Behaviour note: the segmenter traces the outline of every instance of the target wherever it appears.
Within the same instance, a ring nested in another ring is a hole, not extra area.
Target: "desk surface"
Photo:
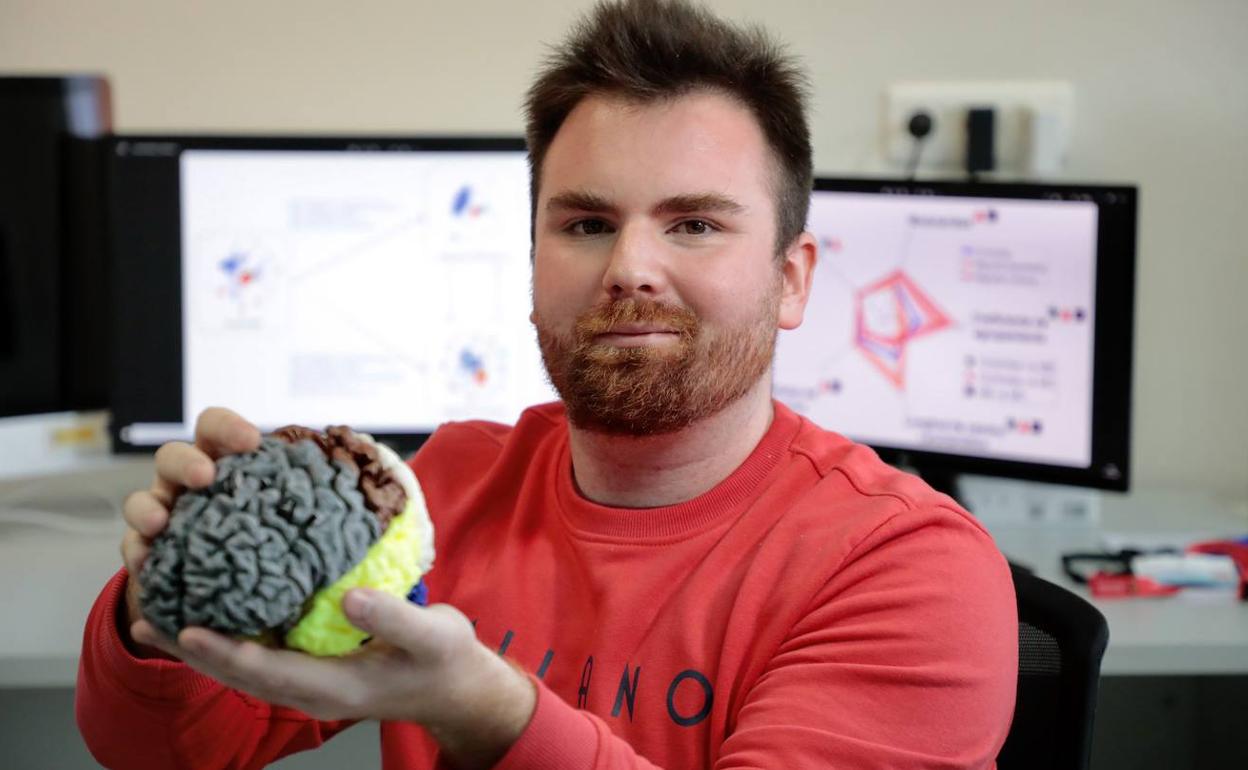
[[[985,520],[1005,554],[1034,569],[1041,576],[1086,596],[1107,616],[1111,637],[1101,670],[1108,675],[1248,674],[1248,604],[1223,600],[1199,602],[1187,598],[1095,600],[1061,574],[1059,556],[1064,551],[1100,547],[1103,532],[1149,535],[1223,535],[1248,533],[1248,511],[1187,495],[1166,493],[1103,496],[1100,526],[1000,524]],[[0,636],[0,687],[73,687],[84,620],[101,587],[120,566],[119,544],[124,524],[101,513],[93,522],[94,533],[71,532],[4,522],[4,510],[13,508],[13,496],[0,494],[0,616],[5,621]],[[50,492],[70,496],[81,490],[119,502],[128,491],[147,485],[151,474],[150,460],[119,461],[113,468],[51,481]]]
[[[1248,602],[1240,602],[1224,593],[1214,596],[1186,593],[1162,598],[1093,599],[1086,587],[1074,583],[1062,572],[1060,558],[1063,552],[1101,550],[1106,536],[1136,538],[1146,545],[1168,541],[1180,545],[1204,538],[1239,536],[1248,533],[1248,512],[1242,507],[1202,496],[1168,491],[1149,491],[1127,495],[1103,494],[1100,519],[1097,526],[994,523],[989,516],[984,519],[1002,551],[1012,560],[1034,569],[1036,574],[1084,597],[1102,611],[1109,625],[1110,637],[1101,672],[1108,675],[1248,674]]]
[[[153,469],[150,458],[118,459],[107,468],[30,481],[11,481],[0,484],[0,618],[4,619],[0,637],[0,687],[70,687],[74,686],[84,623],[89,610],[106,581],[121,567],[120,544],[124,526],[118,512],[126,493],[149,485]],[[49,508],[67,528],[57,529],[12,522],[15,511],[22,521],[41,513],[36,508]]]

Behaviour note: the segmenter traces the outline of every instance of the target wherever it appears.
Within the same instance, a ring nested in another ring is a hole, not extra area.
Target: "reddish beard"
[[[599,305],[578,318],[570,335],[557,333],[535,315],[539,343],[548,376],[563,400],[570,422],[579,428],[611,434],[641,436],[674,432],[718,412],[744,395],[769,370],[775,346],[778,291],[769,292],[758,315],[752,321],[733,328],[708,331],[692,311],[655,302],[627,299]],[[675,343],[655,346],[621,347],[603,344],[595,338],[623,324],[643,324],[676,332]]]

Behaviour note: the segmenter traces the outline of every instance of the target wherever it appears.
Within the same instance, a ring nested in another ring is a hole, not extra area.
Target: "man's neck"
[[[773,418],[769,377],[764,377],[741,398],[718,413],[674,433],[642,437],[608,435],[570,427],[570,442],[574,479],[581,494],[593,502],[613,507],[646,508],[670,505],[693,499],[714,487],[744,462],[765,435]]]

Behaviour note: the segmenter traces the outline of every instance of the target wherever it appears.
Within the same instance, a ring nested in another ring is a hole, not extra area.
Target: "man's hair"
[[[552,51],[526,98],[526,133],[530,164],[531,214],[535,223],[543,160],[557,132],[573,108],[589,95],[601,95],[649,104],[702,90],[723,93],[748,109],[757,120],[774,159],[772,177],[777,207],[776,248],[780,255],[805,228],[813,177],[810,133],[806,117],[807,79],[799,64],[758,27],[739,28],[684,0],[604,0],[577,24],[563,44]]]

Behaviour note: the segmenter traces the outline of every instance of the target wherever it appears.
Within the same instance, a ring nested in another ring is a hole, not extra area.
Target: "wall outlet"
[[[995,144],[996,170],[1038,176],[1056,172],[1063,163],[1072,128],[1074,108],[1073,87],[1068,82],[1048,81],[958,81],[954,82],[901,82],[890,85],[885,92],[883,116],[883,152],[889,163],[908,168],[914,148],[914,140],[907,129],[911,117],[919,112],[927,112],[934,121],[933,129],[923,142],[918,170],[960,171],[964,169],[967,113],[971,108],[990,107],[995,111]]]

